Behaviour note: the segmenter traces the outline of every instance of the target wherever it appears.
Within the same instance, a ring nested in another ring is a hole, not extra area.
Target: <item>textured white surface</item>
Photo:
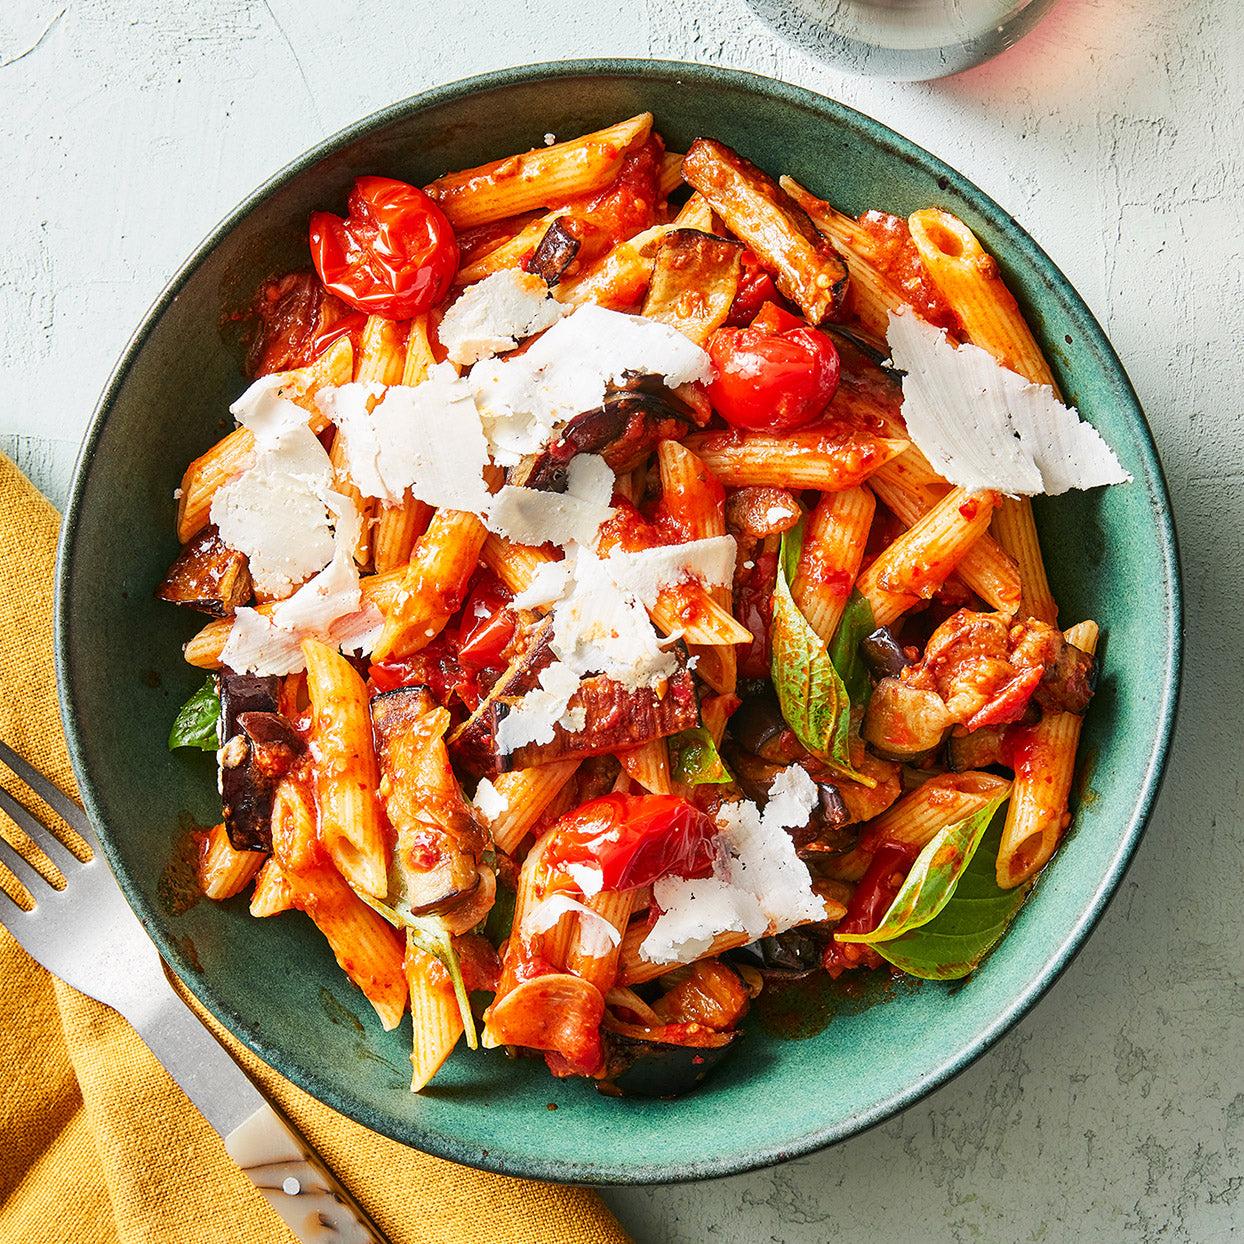
[[[1244,239],[1244,40],[1233,0],[1065,0],[1028,40],[989,65],[938,84],[904,85],[849,79],[775,40],[740,0],[471,0],[410,4],[403,0],[7,0],[0,8],[0,160],[6,192],[5,240],[0,249],[0,313],[4,326],[0,442],[56,501],[63,502],[78,437],[128,333],[185,254],[247,191],[315,141],[371,110],[436,83],[530,60],[599,55],[659,56],[719,63],[770,74],[820,90],[877,117],[943,157],[1010,210],[1051,254],[1105,325],[1147,409],[1171,485],[1182,542],[1188,601],[1187,669],[1180,729],[1159,810],[1116,902],[1065,977],[1018,1028],[960,1078],[889,1124],[830,1151],[768,1171],[702,1185],[611,1191],[606,1196],[640,1244],[854,1241],[1220,1241],[1244,1220],[1244,934],[1237,901],[1244,854],[1242,691],[1236,636],[1244,555],[1244,458],[1237,429],[1244,404]]]

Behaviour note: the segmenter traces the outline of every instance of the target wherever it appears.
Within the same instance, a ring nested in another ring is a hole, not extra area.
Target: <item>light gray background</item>
[[[1033,35],[990,65],[933,85],[853,80],[774,39],[740,0],[362,0],[5,0],[0,6],[0,181],[5,191],[0,263],[0,443],[58,505],[64,501],[77,445],[116,356],[169,275],[213,224],[253,187],[314,142],[368,112],[426,87],[493,68],[564,57],[631,55],[707,61],[769,74],[830,94],[882,120],[956,166],[1013,213],[1051,254],[1105,325],[1147,409],[1173,493],[1187,587],[1186,685],[1169,775],[1152,825],[1118,897],[1083,953],[1036,1011],[964,1075],[897,1119],[838,1148],[771,1170],[701,1185],[608,1191],[605,1196],[639,1244],[853,1241],[1219,1241],[1244,1220],[1244,1113],[1241,891],[1244,839],[1240,792],[1244,706],[1239,658],[1244,466],[1239,434],[1242,399],[1244,46],[1235,0],[1065,0]]]

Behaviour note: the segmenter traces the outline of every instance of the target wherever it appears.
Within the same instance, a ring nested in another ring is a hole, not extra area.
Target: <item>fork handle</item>
[[[225,1149],[301,1242],[311,1244],[385,1244],[384,1238],[374,1224],[283,1117],[267,1102],[225,1137]]]

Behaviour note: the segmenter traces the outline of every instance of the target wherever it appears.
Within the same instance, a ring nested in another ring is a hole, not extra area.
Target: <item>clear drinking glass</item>
[[[1053,7],[1057,0],[747,0],[755,12],[785,38],[850,72],[899,80],[924,80],[952,75],[979,64],[1012,46]]]

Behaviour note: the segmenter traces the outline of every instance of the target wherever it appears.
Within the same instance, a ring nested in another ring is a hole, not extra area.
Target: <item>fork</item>
[[[278,1109],[268,1102],[245,1072],[174,991],[158,952],[107,866],[86,812],[5,743],[0,742],[0,760],[85,840],[93,858],[84,863],[7,790],[0,786],[0,807],[41,848],[66,879],[66,888],[56,891],[16,849],[0,835],[0,859],[26,888],[37,905],[29,912],[0,898],[0,921],[32,957],[71,986],[120,1012],[225,1142],[225,1149],[303,1244],[388,1244],[383,1235]]]

